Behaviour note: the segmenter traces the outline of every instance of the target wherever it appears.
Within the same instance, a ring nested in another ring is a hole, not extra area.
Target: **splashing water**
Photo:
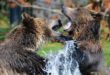
[[[48,56],[48,61],[46,65],[46,69],[47,75],[81,75],[79,70],[79,66],[77,62],[72,56],[72,55],[76,49],[75,48],[75,42],[73,41],[67,41],[65,46],[63,50],[58,52],[58,54],[53,54],[55,55],[51,54]]]

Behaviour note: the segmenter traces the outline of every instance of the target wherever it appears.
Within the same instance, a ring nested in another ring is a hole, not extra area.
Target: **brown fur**
[[[72,31],[72,32],[71,36],[72,34],[74,38],[74,40],[75,38],[78,43],[78,45],[81,51],[83,51],[84,55],[85,53],[85,58],[84,58],[85,60],[83,62],[79,63],[80,67],[80,72],[81,70],[82,75],[95,75],[100,73],[102,74],[103,75],[109,75],[109,71],[108,73],[107,69],[103,69],[105,67],[103,64],[103,58],[102,49],[99,41],[99,37],[100,33],[99,35],[100,25],[100,19],[99,17],[101,16],[97,15],[95,17],[91,16],[90,12],[84,8],[74,8],[76,9],[72,9],[74,10],[70,12],[72,13],[67,14],[69,13],[65,13],[71,18],[72,25],[73,24],[70,28],[70,29],[67,30]],[[67,10],[65,9],[65,11],[69,11]],[[102,68],[103,70],[103,72],[102,72]],[[102,73],[105,73],[103,74]]]
[[[43,70],[45,67],[45,59],[42,57],[41,57],[35,53],[36,50],[40,50],[39,49],[42,45],[48,38],[53,37],[52,29],[48,27],[48,25],[45,20],[44,20],[41,18],[33,18],[26,14],[23,14],[24,18],[22,24],[23,25],[20,25],[13,29],[8,35],[4,42],[0,44],[0,75],[45,75],[45,71]]]
[[[87,6],[86,4],[86,8],[89,10],[92,10],[96,12],[101,12],[101,9],[102,1],[98,1],[92,0],[92,2],[91,0]]]
[[[110,0],[100,0],[99,2],[92,0],[90,2],[86,7],[88,10],[92,10],[98,13],[102,12],[106,13],[106,15],[104,15],[102,14],[104,18],[103,18],[101,22],[101,26],[104,28],[100,29],[104,32],[102,34],[102,38],[103,38],[107,40],[109,40],[110,39],[109,35],[110,36],[109,32],[110,34],[110,24],[109,20],[110,22],[110,17],[109,16],[105,16],[107,15],[110,15],[109,12],[110,14],[109,10],[110,12],[109,8],[110,10]],[[104,21],[107,22],[107,26],[106,23],[103,24]],[[105,32],[105,29],[109,29],[109,31],[106,30]],[[102,5],[103,3],[103,7]],[[105,26],[106,24],[106,28]]]

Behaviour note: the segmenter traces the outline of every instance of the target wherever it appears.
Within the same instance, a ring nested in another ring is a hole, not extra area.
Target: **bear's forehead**
[[[89,22],[89,20],[93,20],[93,18],[90,13],[89,10],[88,10],[84,8],[78,8],[74,9],[72,13],[72,17],[76,19],[83,19],[81,20],[85,19],[86,21],[86,18]]]
[[[84,8],[77,8],[72,12],[79,14],[86,14],[84,15],[89,14],[91,13],[86,9]]]
[[[41,18],[35,18],[33,19],[36,24],[39,25],[45,25],[46,24],[46,20],[45,20]]]

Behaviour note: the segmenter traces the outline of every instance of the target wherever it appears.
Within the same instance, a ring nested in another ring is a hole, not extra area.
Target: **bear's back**
[[[44,73],[43,68],[45,64],[44,58],[43,58],[39,56],[35,53],[30,50],[31,51],[21,48],[23,47],[18,46],[17,48],[17,46],[12,44],[12,43],[9,42],[11,41],[6,41],[2,43],[1,42],[0,49],[0,75],[34,75],[38,74],[42,75]]]

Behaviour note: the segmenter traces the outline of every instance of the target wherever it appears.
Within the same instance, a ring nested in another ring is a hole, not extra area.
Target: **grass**
[[[102,43],[103,47],[104,57],[106,63],[110,68],[110,41],[103,40],[102,42],[103,44]]]
[[[10,26],[9,28],[10,25],[9,24],[8,18],[6,17],[4,17],[4,16],[1,12],[0,15],[0,40],[3,40],[4,39],[6,34],[9,30]]]
[[[5,28],[9,28],[9,22],[7,17],[4,17],[4,15],[0,13],[0,28]],[[0,30],[1,30],[2,29],[0,29]]]
[[[9,28],[0,28],[0,40],[6,39],[5,38],[6,33],[9,31]]]
[[[40,49],[37,53],[40,55],[45,57],[48,53],[54,52],[58,52],[62,47],[63,49],[63,45],[60,43],[56,43],[48,42],[50,43],[46,43],[41,49],[41,51]]]

